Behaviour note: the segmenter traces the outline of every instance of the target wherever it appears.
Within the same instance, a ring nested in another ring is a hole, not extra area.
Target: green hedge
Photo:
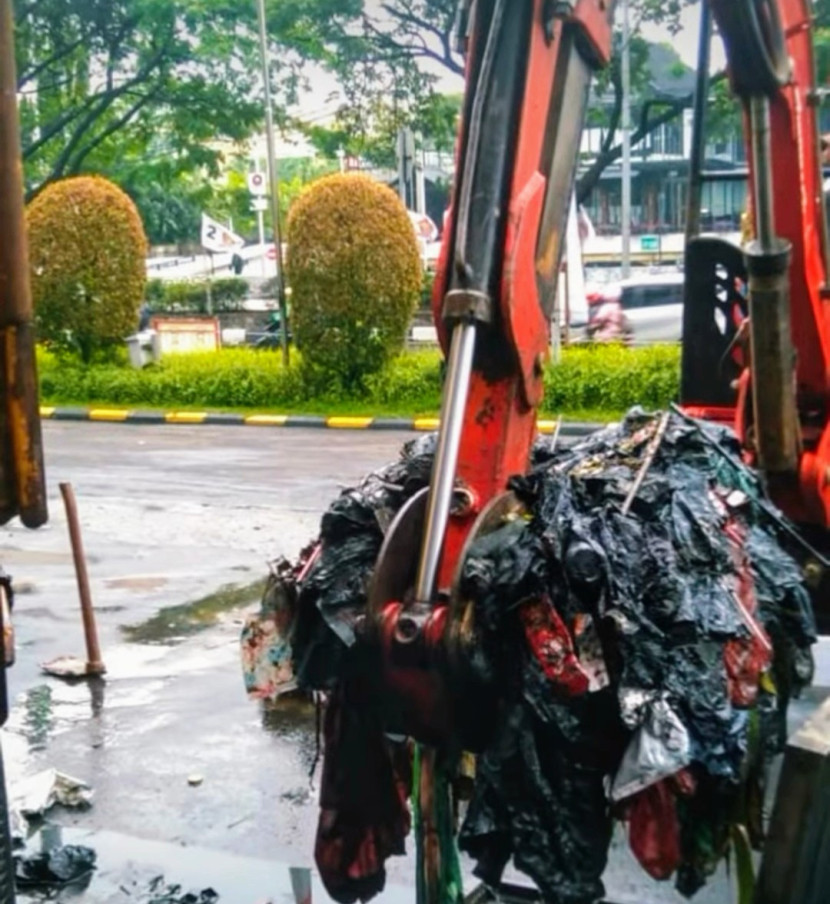
[[[441,358],[436,350],[405,353],[389,363],[383,371],[371,377],[363,394],[351,396],[332,383],[322,383],[305,368],[299,355],[294,353],[292,367],[284,370],[279,354],[248,349],[228,349],[220,352],[170,356],[160,365],[140,371],[117,365],[83,366],[40,350],[41,393],[45,404],[104,404],[130,407],[236,409],[241,408],[287,412],[341,412],[412,415],[436,413],[440,408]],[[566,349],[561,365],[548,367],[545,378],[546,396],[542,414],[614,416],[636,404],[659,409],[678,397],[679,383],[679,347],[669,346],[636,349],[597,346]]]
[[[145,293],[145,299],[153,311],[159,313],[207,313],[208,281],[203,279],[170,281],[154,279],[147,282]],[[237,277],[214,278],[210,284],[213,313],[237,311],[242,309],[242,304],[248,294],[249,286],[245,279]]]
[[[559,366],[547,368],[545,379],[545,407],[549,412],[601,409],[624,411],[638,403],[648,409],[660,409],[679,397],[680,359],[680,347],[676,345],[662,345],[632,349],[623,346],[605,345],[589,345],[567,349]]]

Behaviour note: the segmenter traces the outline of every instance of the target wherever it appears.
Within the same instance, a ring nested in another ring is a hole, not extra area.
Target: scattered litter
[[[783,549],[795,530],[767,500],[757,476],[740,464],[740,449],[731,431],[677,414],[649,415],[635,408],[623,422],[560,452],[544,439],[535,444],[530,473],[510,484],[526,511],[475,542],[467,552],[459,590],[474,651],[469,664],[490,704],[478,710],[487,733],[473,773],[473,793],[459,837],[459,846],[476,860],[478,877],[496,887],[509,860],[532,878],[550,904],[599,899],[614,819],[627,823],[631,848],[645,870],[691,897],[728,853],[732,825],[739,821],[759,843],[767,768],[786,741],[786,706],[812,676],[813,615],[798,563]],[[355,639],[355,621],[365,612],[367,586],[386,530],[400,507],[429,480],[436,438],[423,436],[404,447],[401,460],[340,495],[323,518],[319,540],[294,566],[283,562],[275,571],[273,620],[280,645],[278,668],[283,684],[289,661],[300,690],[329,692],[316,859],[327,891],[338,902],[365,900],[383,890],[386,857],[402,852],[409,824],[406,800],[411,782],[409,747],[385,737],[370,679],[378,665]]]
[[[291,650],[287,635],[296,609],[296,583],[292,580],[285,580],[286,572],[293,576],[293,566],[285,560],[272,563],[270,574],[264,591],[259,613],[249,616],[244,623],[241,640],[243,672],[246,691],[251,698],[272,701],[296,689],[291,659]]]
[[[79,845],[65,845],[48,850],[14,855],[16,882],[19,888],[53,887],[77,883],[90,877],[95,868],[96,852],[90,848]]]
[[[188,776],[187,781],[190,786],[198,786],[202,784],[204,779],[202,775],[196,774],[192,774]]]
[[[83,781],[52,769],[47,769],[19,782],[12,792],[12,809],[18,811],[28,818],[41,816],[56,804],[71,808],[85,808],[91,806],[94,791]]]
[[[183,891],[182,886],[177,884],[164,884],[164,876],[157,876],[150,883],[148,897],[140,899],[143,904],[214,904],[220,897],[213,888],[206,888],[200,891]]]
[[[49,662],[41,664],[41,669],[44,673],[54,677],[66,679],[80,679],[94,676],[88,669],[88,664],[86,660],[78,657],[66,655],[57,658]],[[95,673],[94,677],[98,677],[98,673]]]

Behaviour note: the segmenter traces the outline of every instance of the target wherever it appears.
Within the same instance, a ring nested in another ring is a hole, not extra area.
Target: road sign
[[[266,198],[262,197],[254,197],[252,201],[251,207],[252,211],[257,212],[263,212],[267,211],[268,207],[268,202]]]
[[[659,253],[660,249],[660,236],[656,235],[644,235],[640,237],[640,247],[642,252],[647,253]]]
[[[258,172],[253,172],[248,175],[248,187],[250,192],[255,196],[264,196],[267,192],[267,180],[265,174]]]
[[[243,239],[221,224],[203,213],[201,231],[201,245],[210,252],[228,252],[237,250],[246,244]]]

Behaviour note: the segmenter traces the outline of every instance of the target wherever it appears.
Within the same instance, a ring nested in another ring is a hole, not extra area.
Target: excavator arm
[[[402,732],[436,745],[445,744],[464,722],[444,674],[458,631],[459,608],[452,601],[455,578],[467,545],[500,512],[514,504],[506,490],[509,477],[528,470],[550,341],[550,324],[592,70],[606,63],[610,54],[613,3],[602,0],[523,0],[478,0],[468,8],[467,87],[458,147],[457,178],[435,286],[433,311],[448,362],[439,437],[430,487],[409,501],[389,531],[376,567],[369,599],[369,631],[383,649],[381,689],[389,701],[390,719]],[[476,749],[475,726],[470,726],[471,736],[463,738],[465,749]]]

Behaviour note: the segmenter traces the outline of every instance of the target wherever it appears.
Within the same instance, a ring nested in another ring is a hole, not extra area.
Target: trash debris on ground
[[[96,853],[93,849],[80,845],[64,845],[45,851],[14,854],[15,878],[18,888],[47,888],[79,883],[89,878],[95,869]]]
[[[247,693],[253,699],[274,701],[283,695],[296,689],[288,635],[296,608],[296,582],[283,580],[287,572],[289,576],[294,572],[292,565],[284,560],[272,563],[271,570],[264,592],[259,612],[247,618],[242,630],[242,661],[244,682]]]
[[[212,888],[206,888],[199,891],[185,891],[179,884],[165,884],[164,876],[157,876],[150,882],[148,894],[138,899],[144,904],[215,904],[220,898],[219,894]]]
[[[192,774],[187,777],[187,781],[189,785],[194,787],[202,784],[204,780],[203,776],[196,774]]]
[[[54,677],[71,680],[78,680],[90,677],[98,677],[98,673],[89,671],[87,660],[75,656],[65,655],[41,664],[40,668],[44,673]]]
[[[758,477],[741,463],[738,442],[726,428],[693,421],[681,414],[649,415],[635,408],[623,422],[559,452],[542,439],[535,445],[530,472],[510,483],[525,512],[472,543],[463,567],[460,590],[476,651],[470,663],[488,698],[489,740],[475,763],[473,794],[459,836],[459,845],[477,861],[477,876],[495,886],[509,860],[532,878],[550,904],[570,904],[603,897],[602,877],[615,818],[627,825],[631,849],[645,870],[691,897],[728,853],[733,825],[743,826],[756,847],[762,839],[764,791],[770,759],[785,746],[787,704],[811,679],[815,626],[800,567],[784,548],[794,530],[768,501]],[[385,858],[402,851],[409,820],[405,802],[411,782],[409,748],[384,736],[367,676],[377,663],[355,641],[354,622],[365,611],[367,586],[385,531],[404,502],[428,483],[436,438],[425,436],[405,446],[401,460],[340,495],[323,518],[319,541],[294,567],[284,562],[278,570],[280,669],[290,660],[300,689],[329,692],[317,858],[329,894],[345,904],[371,897],[383,888]]]
[[[28,818],[41,816],[56,804],[71,808],[85,808],[91,806],[94,792],[90,786],[83,781],[60,772],[55,769],[48,769],[20,781],[12,790],[11,799],[11,809],[19,812]]]
[[[305,549],[296,564],[281,560],[273,564],[259,613],[248,619],[242,633],[242,662],[246,689],[252,698],[273,700],[297,687],[333,689],[342,671],[346,651],[354,644],[354,622],[365,609],[367,587],[385,532],[402,505],[419,490],[429,485],[436,436],[427,434],[405,444],[399,461],[367,477],[360,486],[344,491],[323,517],[319,541]]]

